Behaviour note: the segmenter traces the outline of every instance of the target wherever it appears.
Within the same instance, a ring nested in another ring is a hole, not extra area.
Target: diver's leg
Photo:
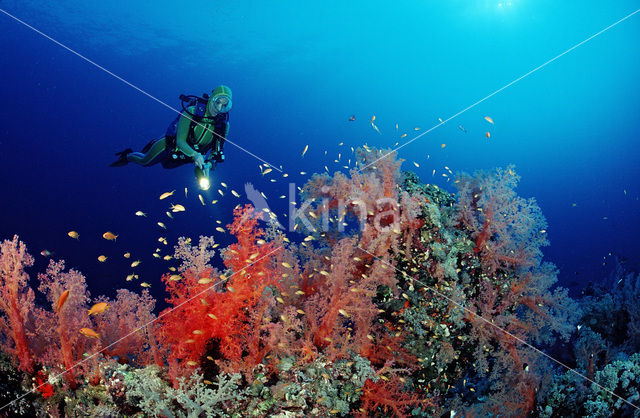
[[[165,156],[166,141],[164,137],[155,142],[148,150],[146,153],[134,152],[127,154],[127,160],[144,166],[150,166],[162,161]]]

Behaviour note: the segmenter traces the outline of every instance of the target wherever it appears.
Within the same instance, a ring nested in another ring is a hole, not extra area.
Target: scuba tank
[[[204,115],[208,103],[209,97],[208,93],[203,93],[202,97],[194,95],[187,95],[181,94],[179,98],[181,102],[182,111],[189,115],[192,119],[206,123],[212,123],[214,119],[214,116],[206,117]],[[188,108],[194,106],[195,106],[195,114],[188,110]]]

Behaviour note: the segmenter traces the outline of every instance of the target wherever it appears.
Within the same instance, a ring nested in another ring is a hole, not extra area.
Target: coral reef
[[[367,147],[357,150],[358,169],[345,173],[314,175],[302,189],[303,203],[291,221],[292,229],[302,234],[294,243],[277,228],[261,229],[261,214],[248,205],[235,207],[233,221],[227,228],[236,242],[219,250],[225,266],[212,265],[217,246],[212,237],[201,237],[196,246],[189,238],[180,238],[175,248],[176,270],[162,276],[169,307],[154,316],[155,302],[147,292],[118,291],[116,299],[90,298],[82,275],[54,261],[40,278],[39,290],[49,302],[49,308],[37,306],[23,269],[33,261],[17,237],[2,244],[1,290],[11,303],[0,304],[0,342],[13,364],[38,383],[32,394],[49,414],[65,414],[73,409],[89,415],[200,416],[454,416],[457,412],[488,416],[521,416],[571,411],[560,403],[584,407],[585,412],[623,411],[625,406],[600,387],[584,396],[577,375],[562,375],[537,351],[574,340],[577,366],[605,388],[635,400],[638,356],[607,365],[611,335],[597,334],[597,326],[577,332],[576,321],[608,315],[593,302],[583,313],[565,289],[556,287],[557,268],[542,261],[546,222],[534,200],[518,197],[515,190],[519,178],[512,167],[456,177],[457,194],[420,182],[415,173],[401,173],[396,154]],[[99,315],[86,315],[90,303],[105,303],[111,307]],[[573,387],[572,391],[556,393],[543,390],[548,380],[559,389]],[[638,323],[625,330],[635,345]],[[94,330],[100,339],[78,333],[80,328]],[[625,318],[636,318],[629,307]],[[620,307],[615,297],[607,304]],[[59,307],[64,292],[67,301]]]

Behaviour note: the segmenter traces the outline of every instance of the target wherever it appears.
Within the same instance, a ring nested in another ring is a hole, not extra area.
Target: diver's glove
[[[198,153],[196,153],[196,154],[193,158],[193,160],[195,164],[198,168],[204,168],[204,158],[202,154]]]

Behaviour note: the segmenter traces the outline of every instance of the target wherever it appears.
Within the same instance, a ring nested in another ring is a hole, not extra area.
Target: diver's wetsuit
[[[204,156],[210,152],[205,162],[214,161],[219,162],[223,161],[223,146],[229,130],[228,113],[220,113],[213,117],[207,112],[201,122],[192,124],[192,117],[187,113],[182,113],[170,126],[165,136],[157,140],[153,140],[143,148],[143,152],[131,152],[126,155],[127,161],[136,163],[145,166],[149,166],[161,163],[164,168],[174,168],[193,161],[198,152]],[[194,114],[195,106],[186,108],[189,113]]]

